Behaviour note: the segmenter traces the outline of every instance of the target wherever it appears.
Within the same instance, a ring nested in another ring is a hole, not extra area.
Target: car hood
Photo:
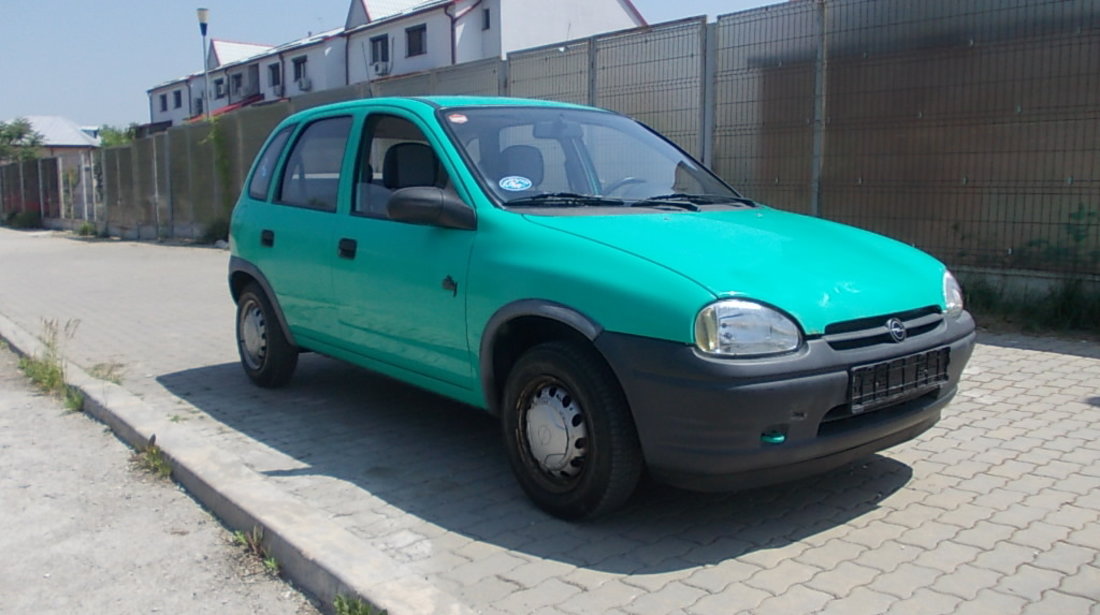
[[[528,215],[527,219],[537,224],[585,238],[635,255],[692,279],[718,297],[738,296],[755,299],[778,307],[796,318],[807,334],[821,334],[827,324],[933,305],[943,306],[942,285],[943,265],[927,254],[897,241],[844,225],[764,207],[746,209],[685,213],[554,216]]]

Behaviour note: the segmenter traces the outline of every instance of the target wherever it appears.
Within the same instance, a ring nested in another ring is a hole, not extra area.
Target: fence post
[[[172,130],[165,130],[165,160],[166,186],[166,212],[168,220],[168,228],[165,234],[169,237],[175,237],[174,214],[174,205],[172,181],[171,134]]]
[[[158,157],[156,141],[156,134],[145,137],[151,140],[152,152],[151,160],[152,170],[153,192],[153,207],[155,231],[155,240],[161,239],[161,225],[159,203],[160,197],[159,188],[158,165]]]
[[[702,56],[702,94],[699,142],[699,150],[701,161],[708,167],[712,165],[713,161],[716,97],[717,51],[717,23],[703,23]]]
[[[815,69],[811,172],[810,201],[810,214],[817,217],[822,216],[822,194],[821,179],[824,160],[826,119],[827,73],[827,0],[815,0],[816,15],[818,30],[818,39]]]
[[[40,219],[45,218],[45,212],[43,186],[42,167],[41,163],[42,159],[38,157],[35,161],[38,190],[38,206],[40,217]]]
[[[597,37],[593,36],[588,38],[586,42],[588,48],[587,52],[588,62],[588,99],[587,104],[591,106],[596,106],[598,99],[597,67],[598,63],[597,56],[598,51],[596,43]]]

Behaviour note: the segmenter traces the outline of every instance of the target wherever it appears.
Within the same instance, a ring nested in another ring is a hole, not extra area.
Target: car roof
[[[398,106],[407,108],[418,105],[426,105],[435,109],[468,107],[507,106],[546,107],[568,109],[606,111],[598,108],[575,104],[555,101],[509,97],[477,96],[403,96],[399,97],[378,97],[364,98],[340,102],[314,107],[294,113],[284,121],[292,121],[317,114],[323,114],[335,111],[348,111],[384,105]]]

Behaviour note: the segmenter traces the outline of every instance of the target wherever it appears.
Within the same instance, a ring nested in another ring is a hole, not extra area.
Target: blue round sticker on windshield
[[[503,189],[509,191],[522,191],[529,190],[533,185],[530,179],[520,176],[509,176],[501,179],[498,184]]]

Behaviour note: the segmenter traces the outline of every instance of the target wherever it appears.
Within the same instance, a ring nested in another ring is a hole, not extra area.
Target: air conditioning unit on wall
[[[389,62],[380,61],[372,63],[372,74],[376,76],[385,76],[389,74],[391,70],[391,66]]]
[[[297,86],[299,90],[304,91],[309,91],[312,87],[311,80],[307,77],[303,77],[297,81]]]

